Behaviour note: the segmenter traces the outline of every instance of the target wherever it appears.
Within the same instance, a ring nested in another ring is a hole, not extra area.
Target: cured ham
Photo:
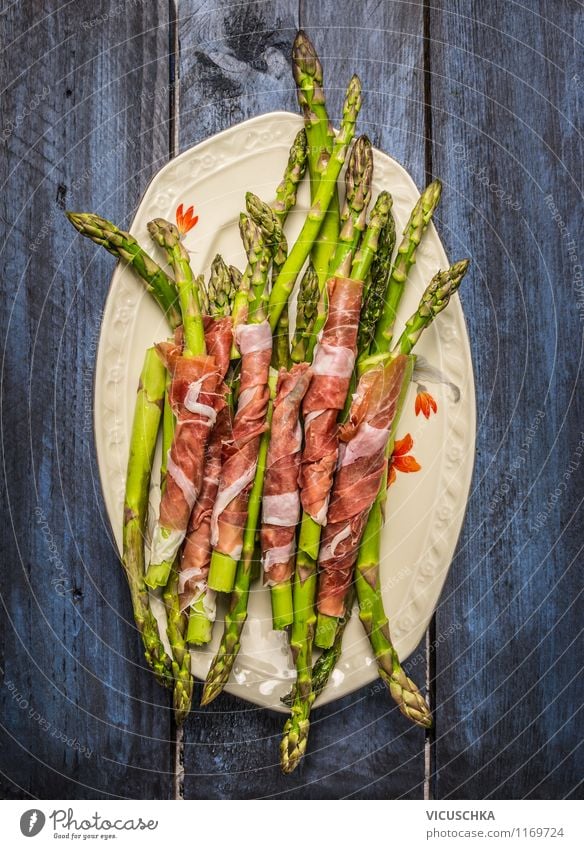
[[[230,361],[230,354],[233,341],[233,329],[231,317],[214,318],[209,316],[204,316],[204,324],[206,348],[209,354],[214,357],[218,373],[223,381],[228,371]],[[228,387],[224,387],[225,391]]]
[[[223,443],[229,439],[231,431],[229,411],[226,406],[218,415],[216,425],[207,443],[205,455],[204,478],[199,497],[190,518],[179,570],[179,591],[180,608],[183,612],[206,591],[211,554],[211,515],[218,489],[221,466],[221,458]]]
[[[211,516],[218,489],[221,466],[222,445],[229,440],[231,435],[231,420],[228,406],[224,406],[218,413],[216,423],[208,440],[205,453],[204,476],[199,496],[190,517],[179,570],[179,598],[181,611],[185,610],[207,591],[207,582],[211,553]],[[228,370],[233,335],[231,318],[224,318],[217,320],[205,317],[205,338],[208,352],[214,356],[219,374],[223,380]]]
[[[370,509],[377,495],[387,463],[386,448],[406,378],[408,359],[407,355],[398,355],[385,364],[381,363],[364,374],[360,379],[351,407],[348,422],[340,428],[340,445],[337,469],[328,512],[328,521],[323,533],[319,558],[319,576],[317,606],[320,613],[341,618],[345,612],[345,601],[351,581],[361,539]]]
[[[269,398],[268,380],[272,346],[272,336],[269,323],[265,321],[257,324],[238,325],[235,330],[236,343],[241,353],[241,372],[240,389],[231,438],[224,446],[218,491],[211,517],[211,543],[216,550],[238,561],[241,554],[249,494],[255,474],[260,437],[266,428],[266,416]]]
[[[278,378],[271,428],[271,438],[267,456],[262,505],[262,525],[260,537],[265,584],[272,586],[288,580],[293,574],[295,546],[295,532],[300,513],[298,478],[302,445],[302,431],[299,420],[300,406],[310,384],[312,372],[308,364],[303,363],[293,366],[291,370],[281,369]]]
[[[168,455],[166,481],[160,504],[159,518],[153,529],[149,569],[145,579],[149,586],[165,585],[169,568],[185,536],[190,516],[202,488],[206,445],[219,413],[226,405],[222,374],[213,355],[209,354],[193,357],[182,356],[182,340],[178,331],[174,342],[161,343],[155,347],[171,376],[169,395],[170,404],[176,419],[174,439]],[[217,327],[211,331],[220,355],[219,339],[223,337]]]
[[[313,376],[302,406],[304,421],[305,440],[300,473],[301,497],[302,508],[320,525],[326,525],[329,497],[338,456],[338,433],[337,420],[339,412],[344,406],[355,362],[357,337],[363,284],[359,281],[346,278],[335,277],[327,282],[328,316],[315,350],[312,368]]]

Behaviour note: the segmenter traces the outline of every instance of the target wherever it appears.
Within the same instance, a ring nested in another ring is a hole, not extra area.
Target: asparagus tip
[[[280,746],[280,760],[281,768],[284,774],[290,774],[297,768],[305,753],[308,741],[309,721],[308,719],[299,720],[292,715],[287,722],[284,729],[284,734]]]
[[[206,683],[203,690],[200,702],[200,706],[206,706],[215,700],[220,693],[222,689],[216,687],[211,683]]]

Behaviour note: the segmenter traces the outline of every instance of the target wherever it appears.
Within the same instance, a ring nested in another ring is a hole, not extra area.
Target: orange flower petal
[[[182,203],[176,208],[176,217],[177,227],[181,235],[182,236],[186,235],[197,223],[199,219],[198,215],[194,215],[194,208],[192,205],[185,211]]]
[[[396,478],[396,473],[394,467],[393,469],[393,464],[390,464],[388,474],[387,488],[388,488],[395,482]]]
[[[429,392],[425,391],[419,391],[416,396],[415,405],[415,411],[416,417],[421,411],[427,420],[430,416],[431,412],[437,413],[437,405],[435,400]]]
[[[408,453],[412,449],[413,445],[413,440],[410,434],[408,433],[401,440],[396,440],[392,454],[393,457],[400,456]]]
[[[406,456],[399,456],[394,459],[394,467],[399,471],[406,473],[418,472],[421,468],[421,466],[411,454]]]

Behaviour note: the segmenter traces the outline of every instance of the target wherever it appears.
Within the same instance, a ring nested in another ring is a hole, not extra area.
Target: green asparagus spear
[[[349,276],[354,253],[365,228],[367,212],[371,196],[371,184],[373,173],[373,155],[371,143],[367,137],[363,135],[358,138],[353,146],[348,162],[345,180],[346,191],[341,217],[341,227],[335,253],[329,265],[328,276]]]
[[[360,319],[358,342],[358,354],[360,358],[367,356],[377,323],[382,313],[386,291],[391,271],[391,262],[396,239],[395,230],[395,220],[390,212],[386,224],[380,233],[378,248],[371,267],[370,281],[364,296]]]
[[[354,588],[351,586],[347,600],[345,616],[338,621],[333,644],[322,652],[314,664],[312,671],[312,689],[316,700],[324,690],[342,653],[342,642],[345,629],[351,617],[352,609],[355,598]],[[295,692],[295,686],[290,693],[281,699],[282,703],[290,708],[294,702]]]
[[[438,180],[434,180],[425,190],[416,204],[404,231],[402,241],[398,248],[387,289],[384,306],[381,318],[378,323],[372,348],[374,352],[384,352],[390,350],[397,311],[411,266],[414,264],[416,251],[428,226],[440,199],[443,184]]]
[[[147,516],[150,476],[164,399],[165,383],[165,369],[152,347],[147,350],[141,375],[135,409],[130,446],[124,505],[123,542],[122,561],[130,589],[135,620],[144,644],[146,659],[162,685],[173,687],[172,659],[167,655],[160,639],[157,622],[150,608],[148,591],[144,583],[144,539]]]
[[[202,315],[210,315],[210,301],[203,274],[198,274],[194,280],[194,287],[197,293],[199,303],[199,307]]]
[[[309,343],[314,334],[314,327],[317,315],[318,302],[320,294],[318,276],[311,262],[307,267],[300,284],[297,303],[297,311],[295,332],[292,344],[291,358],[293,362],[300,363],[306,360]]]
[[[356,565],[355,579],[359,608],[359,616],[368,636],[377,662],[379,674],[402,713],[413,722],[425,728],[432,727],[432,718],[428,707],[416,685],[405,673],[399,661],[398,655],[391,641],[388,620],[383,607],[379,577],[380,537],[384,521],[385,505],[387,494],[387,470],[383,476],[379,493],[371,509]],[[393,443],[393,439],[387,448],[390,457]]]
[[[314,202],[319,183],[323,177],[333,150],[334,136],[327,111],[324,92],[322,67],[314,47],[305,32],[299,31],[295,39],[292,52],[293,72],[297,87],[298,101],[303,114],[309,153],[308,160],[311,185],[311,201]],[[335,251],[339,232],[339,202],[335,178],[332,197],[321,228],[311,251],[312,264],[317,274],[321,291],[326,283],[330,261]]]
[[[354,134],[356,120],[361,104],[361,85],[358,77],[354,76],[349,84],[343,110],[343,119],[339,133],[335,140],[332,153],[317,189],[312,204],[298,238],[291,250],[273,286],[269,301],[269,318],[272,329],[276,327],[282,310],[287,302],[297,278],[319,232],[336,188],[336,181],[343,165]]]
[[[304,128],[297,133],[290,150],[288,162],[282,180],[276,190],[276,197],[272,207],[282,225],[290,211],[295,206],[297,198],[297,189],[305,173],[308,155],[306,133]]]
[[[268,273],[271,259],[271,252],[265,243],[259,226],[248,215],[240,214],[240,232],[246,253],[248,262],[244,275],[249,276],[250,292],[250,301],[248,321],[262,321],[266,315]]]
[[[235,289],[234,280],[230,270],[221,256],[217,254],[212,262],[210,277],[207,289],[208,297],[208,314],[218,318],[230,315],[232,301],[235,294]]]
[[[460,285],[468,269],[470,261],[466,259],[453,264],[448,270],[436,274],[422,296],[416,312],[408,319],[403,332],[395,346],[395,350],[405,354],[409,354],[419,339],[421,334],[441,311],[445,309],[454,293]]]
[[[232,265],[229,268],[231,283],[229,303],[229,310],[225,314],[233,315],[233,308],[235,297],[241,286],[243,276],[240,270]]]
[[[176,723],[181,726],[190,711],[193,692],[193,680],[191,672],[191,659],[186,640],[187,618],[185,613],[181,612],[178,591],[178,555],[171,569],[169,580],[163,592],[163,598],[167,615],[167,635],[171,646],[173,657],[172,668],[174,681],[173,704]],[[175,427],[175,418],[171,407],[169,395],[171,378],[167,372],[163,419],[161,478],[161,492],[165,491],[166,483],[168,454],[174,437]]]
[[[305,129],[301,129],[298,133],[293,143],[284,177],[276,190],[276,198],[271,207],[277,217],[282,228],[288,214],[295,205],[297,198],[297,189],[306,169],[308,152]],[[288,306],[282,311],[278,325],[274,333],[274,341],[272,365],[277,370],[290,365]],[[283,263],[288,246],[283,242],[283,250],[278,258],[280,262],[274,261],[272,268],[272,280],[275,280]]]
[[[384,190],[378,197],[371,212],[370,220],[358,250],[353,260],[350,276],[354,279],[366,281],[373,261],[376,257],[379,244],[380,236],[391,215],[392,201],[391,195]]]
[[[269,247],[271,256],[277,276],[287,256],[287,241],[282,229],[283,223],[281,216],[252,192],[247,192],[246,197],[246,205],[247,211],[254,223],[260,228],[265,245]]]
[[[289,337],[289,316],[287,305],[282,312],[276,329],[273,335],[273,346],[271,366],[276,372],[283,368],[289,369],[291,363]]]
[[[188,252],[181,241],[179,232],[175,225],[161,218],[157,218],[148,223],[148,229],[152,239],[160,245],[165,251],[174,271],[176,287],[178,291],[184,334],[184,356],[193,357],[206,353],[204,330],[201,310],[199,289],[193,278]],[[197,284],[201,278],[197,278]]]
[[[147,290],[158,303],[166,316],[173,330],[183,322],[177,300],[177,293],[173,282],[163,270],[141,247],[133,236],[119,229],[115,225],[103,218],[89,213],[66,212],[67,216],[75,228],[83,235],[88,237],[97,244],[104,246],[114,256],[131,265],[144,282]]]
[[[280,227],[279,232],[273,224],[274,233],[279,238],[279,253],[274,258],[272,269],[272,281],[276,279],[287,254],[287,243],[282,230],[289,213],[295,205],[297,200],[297,190],[306,170],[308,153],[307,148],[306,134],[304,130],[300,130],[295,138],[291,149],[287,166],[282,180],[276,190],[276,199],[272,205],[272,209],[277,218]]]

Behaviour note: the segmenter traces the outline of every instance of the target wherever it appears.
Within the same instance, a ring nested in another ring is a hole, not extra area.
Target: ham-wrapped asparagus
[[[211,542],[215,550],[214,555],[216,563],[219,555],[225,555],[225,569],[217,569],[213,580],[209,582],[213,590],[230,591],[234,575],[234,568],[241,555],[249,494],[255,475],[260,437],[266,428],[266,416],[269,398],[268,378],[272,347],[272,335],[268,321],[237,326],[235,333],[236,342],[241,354],[241,370],[240,389],[231,438],[224,446],[223,457],[217,495],[211,515]]]
[[[185,545],[189,552],[183,564],[185,568],[194,567],[201,573],[198,577],[192,573],[182,580],[189,616],[181,607],[181,596],[179,592],[180,564],[178,557],[174,562],[170,577],[163,594],[167,615],[167,633],[174,657],[175,682],[173,701],[176,722],[179,726],[190,710],[193,688],[190,654],[188,644],[203,645],[211,639],[215,611],[214,598],[207,591],[205,581],[205,558],[210,546],[209,524],[198,505],[206,503],[215,496],[206,488],[214,473],[209,471],[211,447],[215,443],[220,454],[221,444],[220,437],[225,425],[229,433],[230,419],[229,407],[225,406],[218,412],[217,421],[207,444],[203,485],[189,524],[192,530],[195,516],[200,518],[192,532],[200,544],[191,546],[188,533]],[[216,360],[219,373],[224,377],[228,369],[230,349],[233,337],[230,315],[231,305],[242,276],[234,269],[229,268],[218,254],[211,265],[211,274],[206,290],[209,314],[203,317],[206,347]],[[160,486],[164,489],[167,475],[167,457],[174,437],[175,421],[167,396],[163,430],[163,451]],[[230,388],[224,383],[221,390],[226,394]],[[198,553],[199,563],[194,561]]]
[[[226,403],[217,415],[217,419],[207,443],[204,459],[203,479],[198,499],[191,513],[179,570],[180,608],[183,612],[207,592],[207,578],[211,554],[211,516],[218,490],[221,465],[221,456],[223,443],[229,440],[231,432],[231,421],[228,407]],[[205,338],[207,349],[214,358],[218,374],[224,379],[230,363],[230,354],[233,336],[231,318],[213,319],[205,316]],[[212,594],[207,594],[206,605],[212,619],[214,619],[214,602]],[[228,387],[223,385],[222,389],[224,398]]]
[[[357,336],[363,284],[358,280],[334,277],[327,282],[328,316],[315,352],[312,369],[313,377],[303,403],[305,441],[300,475],[302,508],[320,526],[325,526],[330,492],[338,455],[337,417],[344,405],[355,361]]]
[[[208,437],[216,421],[218,412],[226,403],[220,390],[221,380],[214,357],[206,355],[195,357],[182,356],[175,345],[161,342],[157,347],[160,356],[172,376],[170,391],[170,403],[176,419],[175,437],[168,458],[166,489],[161,501],[159,519],[153,534],[151,550],[151,564],[171,563],[186,533],[190,516],[202,487],[206,445]]]
[[[345,615],[345,600],[351,583],[359,546],[370,509],[378,493],[387,462],[386,449],[393,420],[400,405],[400,400],[409,383],[411,372],[407,356],[399,354],[386,362],[380,362],[362,375],[352,402],[348,421],[340,430],[340,446],[338,464],[330,501],[327,524],[323,532],[319,557],[319,577],[317,603],[319,613],[339,618]]]
[[[301,363],[289,370],[281,369],[279,373],[271,427],[271,437],[267,458],[262,505],[262,525],[260,538],[265,585],[275,586],[290,579],[293,573],[295,549],[295,534],[300,512],[298,481],[302,443],[302,431],[299,420],[300,406],[310,384],[312,373],[309,364]]]
[[[150,565],[144,581],[152,588],[165,586],[169,578],[173,561],[186,534],[191,512],[197,500],[203,481],[205,447],[218,413],[226,403],[221,387],[222,379],[214,357],[207,354],[203,321],[199,299],[199,282],[193,279],[188,253],[181,242],[178,228],[162,219],[157,219],[149,223],[149,231],[154,240],[164,248],[173,266],[183,321],[184,342],[182,351],[174,343],[162,343],[156,347],[171,376],[169,400],[177,422],[171,450],[168,454],[166,484],[161,501],[159,516],[152,535]]]

